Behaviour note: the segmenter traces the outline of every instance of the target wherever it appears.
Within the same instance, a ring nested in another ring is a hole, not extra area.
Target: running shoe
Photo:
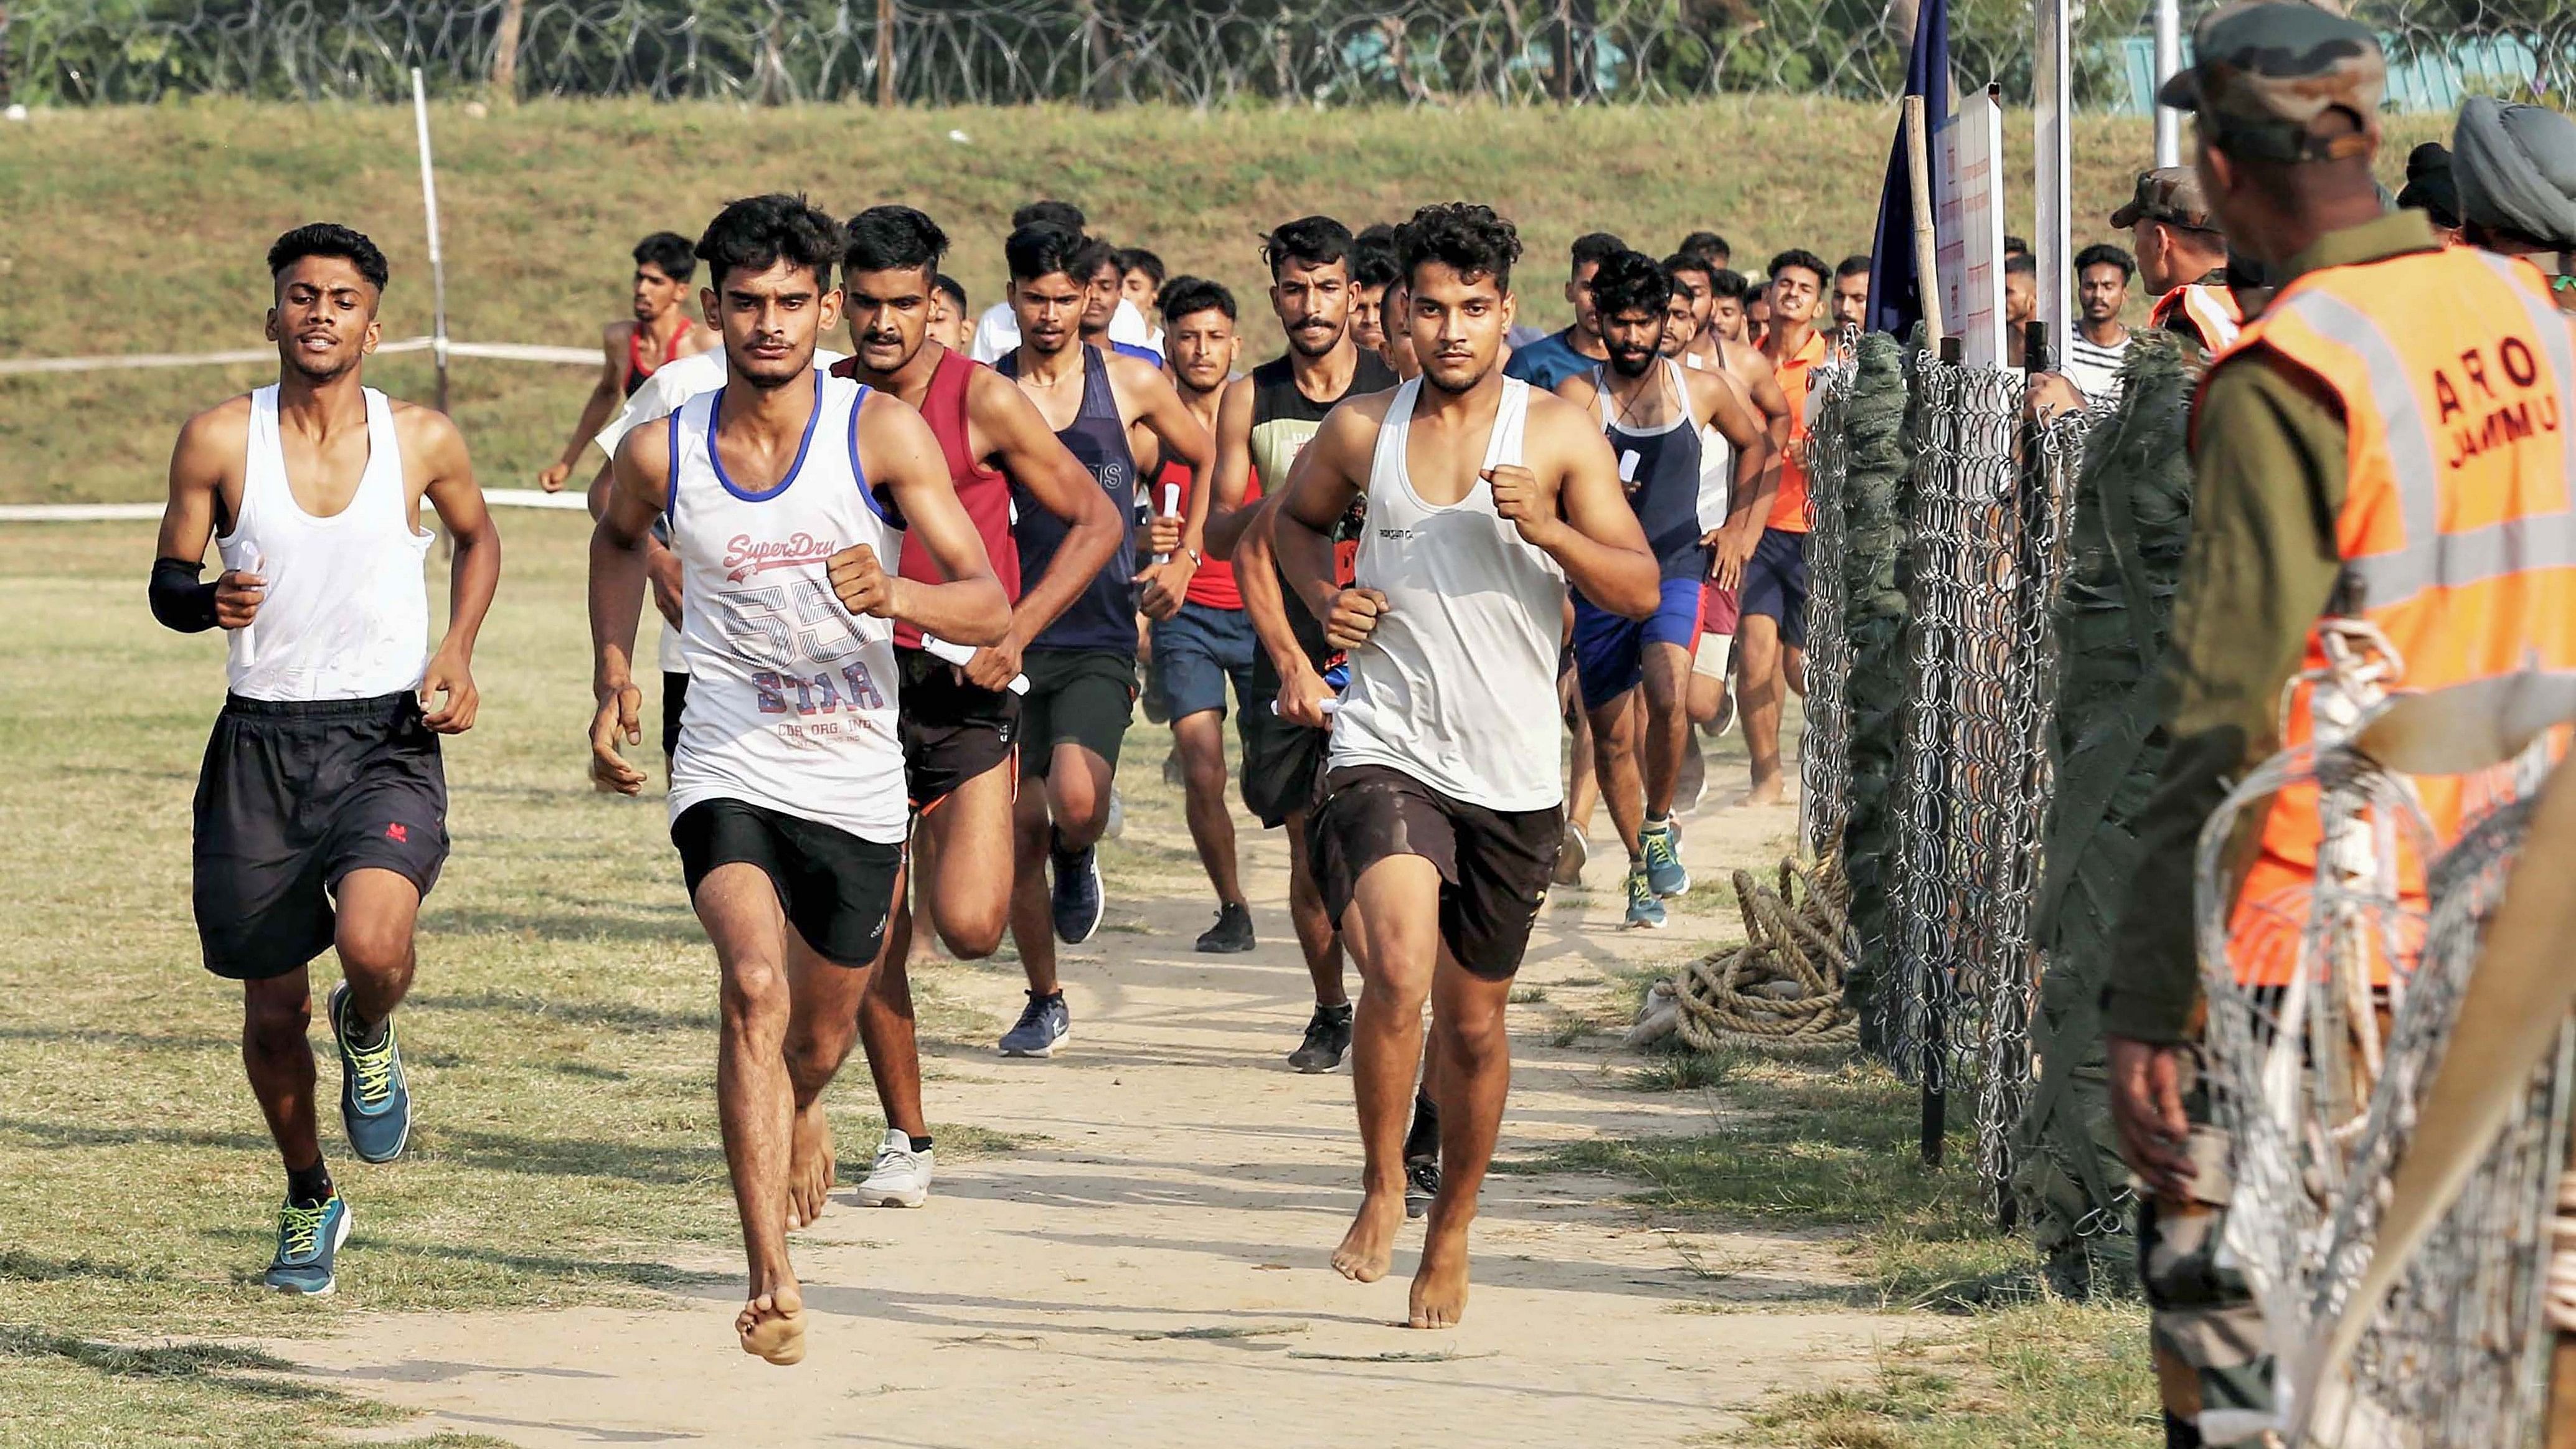
[[[1110,792],[1103,832],[1107,838],[1116,839],[1123,837],[1125,821],[1122,797],[1113,783]]]
[[[276,1253],[264,1276],[265,1286],[280,1292],[304,1296],[327,1296],[335,1291],[334,1263],[337,1249],[346,1242],[351,1226],[351,1215],[345,1200],[336,1193],[318,1206],[300,1207],[290,1202],[281,1205]]]
[[[999,1050],[1004,1056],[1038,1058],[1049,1058],[1069,1037],[1069,1012],[1061,992],[1045,996],[1030,990],[1028,1004],[1012,1029],[1000,1039]]]
[[[1051,846],[1053,872],[1051,898],[1052,925],[1059,940],[1069,945],[1087,941],[1098,929],[1106,902],[1098,866],[1096,846],[1068,852],[1058,846]]]
[[[1723,736],[1734,723],[1737,712],[1734,690],[1730,688],[1722,695],[1716,716],[1709,724],[1703,727],[1704,733],[1712,740]]]
[[[1439,1191],[1441,1177],[1439,1162],[1434,1158],[1408,1161],[1406,1167],[1405,1210],[1408,1218],[1420,1218],[1426,1214]]]
[[[1196,938],[1195,949],[1201,953],[1239,953],[1253,951],[1257,945],[1253,924],[1247,905],[1240,903],[1227,903],[1222,906],[1216,923]]]
[[[1580,884],[1582,871],[1588,859],[1588,841],[1572,822],[1568,821],[1562,827],[1559,853],[1552,879],[1555,885],[1572,887]]]
[[[1341,1064],[1351,1044],[1353,1032],[1353,1005],[1347,1002],[1336,1005],[1317,1005],[1300,1045],[1286,1059],[1293,1069],[1302,1074],[1319,1074],[1332,1071]]]
[[[1653,888],[1644,861],[1633,863],[1625,880],[1627,905],[1624,923],[1625,927],[1660,929],[1666,925],[1666,910]]]
[[[925,1203],[933,1178],[933,1150],[913,1150],[908,1134],[890,1128],[876,1152],[871,1170],[854,1195],[858,1206],[919,1208]]]
[[[1691,877],[1680,859],[1678,830],[1668,821],[1662,825],[1643,827],[1640,840],[1644,867],[1653,890],[1657,896],[1667,898],[1682,896],[1690,889]]]
[[[1696,811],[1704,801],[1707,776],[1705,757],[1696,740],[1692,740],[1686,746],[1683,762],[1676,779],[1676,808],[1683,812]]]
[[[378,1039],[371,1045],[362,1045],[353,1038],[349,987],[345,981],[334,987],[327,1000],[327,1013],[342,1064],[341,1101],[345,1131],[358,1158],[369,1163],[391,1162],[403,1152],[411,1125],[411,1107],[403,1064],[390,1020],[380,1025]]]

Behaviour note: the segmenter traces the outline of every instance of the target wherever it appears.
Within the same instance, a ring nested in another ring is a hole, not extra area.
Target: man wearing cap
[[[2576,122],[2544,107],[2473,96],[2463,103],[2456,125],[2453,175],[2463,234],[2472,245],[2527,260],[2547,277],[2562,310],[2576,314]]]
[[[2164,671],[2169,756],[2139,826],[2140,854],[2104,1000],[2114,1122],[2141,1189],[2139,1248],[2170,1445],[2243,1442],[2271,1426],[2271,1353],[2261,1320],[2217,1252],[2232,1163],[2198,1080],[2201,1015],[2191,913],[2171,906],[2191,897],[2196,836],[2235,778],[2282,747],[2312,741],[2311,685],[2290,681],[2325,664],[2320,624],[2350,618],[2377,628],[2405,663],[2397,688],[2432,689],[2529,668],[2576,667],[2576,521],[2566,504],[2576,473],[2576,341],[2533,270],[2513,259],[2437,244],[2421,212],[2384,212],[2371,173],[2386,63],[2368,29],[2308,4],[2258,0],[2213,10],[2195,26],[2196,65],[2168,81],[2158,101],[2195,114],[2195,171],[2211,218],[2280,290],[2212,365],[2193,406],[2194,518]],[[2313,794],[2280,799],[2240,837],[2228,965],[2249,988],[2286,984],[2311,893],[2320,828]],[[2439,838],[2454,839],[2462,821],[2458,782],[2428,776],[2415,782]],[[2420,862],[2400,862],[2420,889]]]
[[[2211,219],[2194,170],[2178,165],[2140,173],[2132,199],[2109,216],[2109,225],[2130,230],[2142,288],[2153,298],[2149,325],[2188,336],[2206,353],[2214,355],[2232,343],[2244,320],[2226,284],[2226,246]]]

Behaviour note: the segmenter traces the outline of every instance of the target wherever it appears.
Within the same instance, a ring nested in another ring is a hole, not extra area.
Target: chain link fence
[[[144,103],[179,94],[386,101],[404,97],[415,65],[435,93],[526,97],[622,95],[776,103],[856,100],[926,105],[1153,102],[1202,107],[1259,102],[1329,105],[1660,101],[1763,90],[1881,100],[1900,93],[1916,0],[965,0],[137,0],[0,0],[0,101],[60,104]],[[2576,86],[2576,9],[2559,0],[2358,0],[2353,9],[2390,38],[2397,104],[2446,109],[2465,91],[2564,91]],[[2098,0],[2081,8],[2075,53],[2078,104],[2142,112],[2153,81],[2147,0]],[[2030,95],[2030,10],[2026,0],[1952,0],[1953,65],[1966,84],[1993,78],[2017,101]]]

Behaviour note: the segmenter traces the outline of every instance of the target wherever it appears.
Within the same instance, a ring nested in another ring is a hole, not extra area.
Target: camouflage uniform
[[[2139,1225],[2142,1278],[2153,1315],[2151,1334],[2172,1446],[2248,1441],[2270,1409],[2271,1349],[2242,1279],[2219,1263],[2229,1186],[2229,1142],[2214,1124],[2199,1066],[2198,970],[2191,912],[2172,908],[2192,895],[2196,836],[2236,776],[2278,749],[2275,708],[2311,625],[2330,610],[2342,567],[2333,525],[2346,493],[2348,434],[2341,413],[2264,355],[2215,372],[2194,401],[2194,524],[2165,665],[2169,753],[2139,825],[2140,849],[2103,1005],[2106,1033],[2136,1042],[2183,1046],[2195,1179],[2188,1201],[2144,1204]],[[2210,11],[2194,26],[2196,64],[2167,82],[2159,102],[2195,112],[2200,138],[2233,158],[2287,165],[2359,157],[2375,140],[2386,65],[2368,29],[2296,0],[2255,0]],[[2401,213],[2326,234],[2275,270],[2274,281],[2436,246],[2421,213]],[[2350,113],[2358,127],[2338,134],[2314,124],[2336,108]]]

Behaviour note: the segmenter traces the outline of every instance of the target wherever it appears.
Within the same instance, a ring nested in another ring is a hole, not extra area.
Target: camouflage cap
[[[2157,93],[2159,104],[2195,112],[2210,141],[2243,158],[2284,162],[2363,155],[2368,142],[2358,134],[2322,137],[2309,134],[2314,122],[2332,108],[2353,112],[2363,133],[2373,132],[2385,87],[2385,57],[2375,36],[2364,26],[2303,0],[2239,0],[2206,13],[2193,29],[2194,65],[2174,74]]]
[[[2194,169],[2177,166],[2156,169],[2139,174],[2133,197],[2108,217],[2111,227],[2129,229],[2145,219],[2197,230],[2215,230]]]

